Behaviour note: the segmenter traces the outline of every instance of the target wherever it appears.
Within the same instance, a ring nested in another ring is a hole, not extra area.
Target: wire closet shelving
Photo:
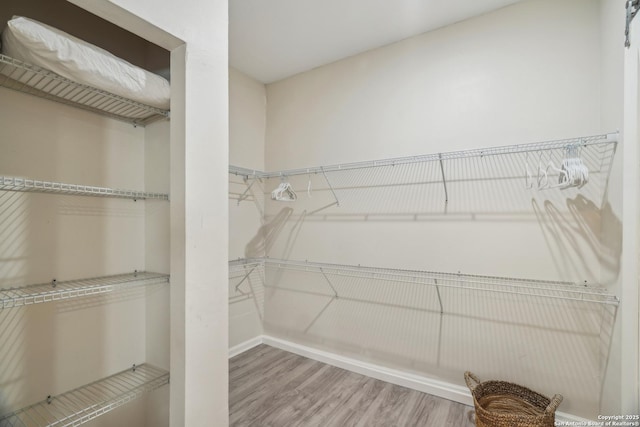
[[[497,294],[513,295],[608,305],[617,307],[620,299],[603,288],[595,285],[562,281],[539,280],[518,278],[424,271],[336,264],[302,261],[282,260],[266,258],[264,259],[249,259],[245,260],[248,266],[260,261],[265,263],[265,268],[279,270],[290,270],[321,275],[327,278],[337,276],[352,278],[357,278],[396,283],[415,284],[433,287],[437,290],[445,288],[477,292],[487,292]],[[330,281],[328,281],[334,293],[338,296]]]
[[[229,173],[250,178],[263,179],[323,173],[401,165],[406,164],[430,162],[440,162],[449,160],[506,155],[533,153],[551,150],[565,149],[572,146],[587,147],[595,145],[612,144],[617,143],[618,137],[617,133],[604,134],[549,141],[465,150],[385,159],[300,168],[267,172],[230,165]]]
[[[264,268],[265,262],[261,259],[237,259],[229,262],[229,303],[236,303],[247,300],[254,300],[259,316],[262,317],[264,294]]]
[[[150,272],[135,272],[133,273],[116,275],[59,282],[55,279],[48,283],[23,286],[4,289],[0,289],[0,309],[4,309],[74,298],[82,297],[111,292],[123,289],[169,282],[169,275]]]
[[[26,63],[4,55],[0,55],[0,86],[92,112],[138,126],[144,126],[158,120],[169,118],[169,110],[165,110],[151,106],[86,85],[75,82],[43,68]]]
[[[121,406],[139,397],[144,393],[152,391],[169,383],[169,372],[147,364],[141,364],[100,380],[56,396],[50,396],[42,401],[9,414],[0,417],[0,426],[5,427],[19,426],[24,427],[61,427],[78,426]]]
[[[169,195],[163,193],[145,192],[133,190],[115,189],[112,188],[44,181],[16,177],[0,176],[0,190],[6,191],[27,192],[50,193],[69,195],[101,197],[122,198],[137,200],[153,199],[162,200],[169,200]]]
[[[230,165],[229,172],[234,191],[233,198],[238,204],[245,200],[261,203],[255,191],[262,191],[263,196],[271,192],[271,199],[286,201],[278,198],[278,190],[289,184],[299,193],[306,190],[308,198],[290,198],[301,202],[306,216],[329,215],[372,218],[381,215],[404,215],[409,217],[434,214],[466,215],[515,213],[532,213],[532,199],[546,198],[562,204],[563,199],[580,196],[597,203],[604,203],[607,184],[617,146],[618,133],[610,133],[548,141],[357,162],[267,172]],[[315,191],[322,196],[311,201],[311,193]],[[280,180],[280,185],[274,191],[275,180]],[[579,164],[582,175],[575,174]],[[565,170],[565,164],[573,168]]]

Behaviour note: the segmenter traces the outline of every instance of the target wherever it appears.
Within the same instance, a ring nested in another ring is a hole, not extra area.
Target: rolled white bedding
[[[170,84],[166,79],[127,62],[105,50],[79,39],[64,32],[34,20],[22,17],[15,17],[8,22],[2,34],[2,46],[4,54],[24,62],[44,68],[73,81],[100,89],[144,104],[163,109],[169,109],[170,93]]]

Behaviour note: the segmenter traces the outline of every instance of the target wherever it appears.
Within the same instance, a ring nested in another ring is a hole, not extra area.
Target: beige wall
[[[593,0],[529,1],[307,72],[267,86],[266,170],[272,170],[548,140],[615,131],[613,121],[602,122],[600,2]],[[438,164],[328,174],[342,206],[323,208],[334,201],[321,175],[304,176],[291,180],[300,197],[294,205],[267,201],[267,226],[280,230],[268,255],[277,258],[464,273],[598,283],[604,275],[616,275],[620,257],[618,242],[601,239],[602,219],[611,213],[603,202],[608,168],[593,174],[584,190],[526,190],[523,178],[525,157],[506,156],[445,163],[449,200],[446,206]],[[267,290],[265,313],[265,333],[339,353],[463,385],[462,374],[468,368],[483,378],[500,378],[515,381],[549,394],[565,394],[562,411],[593,418],[599,413],[604,366],[610,346],[612,314],[594,306],[532,298],[518,298],[448,291],[442,297],[446,314],[440,316],[434,294],[415,294],[416,290],[332,278],[339,291],[363,301],[335,300],[313,294],[328,291],[323,277],[272,273],[267,282],[301,291]],[[384,299],[415,302],[417,310],[379,304]],[[279,182],[272,179],[265,190],[271,191]],[[310,179],[312,186],[311,198],[305,193]],[[421,186],[399,185],[410,182],[424,182]],[[615,226],[615,216],[606,217]]]
[[[99,379],[145,361],[145,338],[146,330],[145,289],[134,290],[0,311],[0,353],[1,413],[16,409]],[[145,270],[145,201],[3,192],[0,196],[0,254],[0,288],[48,282],[52,279],[67,280]],[[0,169],[4,175],[116,188],[145,189],[145,130],[5,89],[0,89],[0,125],[4,134],[0,142]],[[131,409],[119,411],[114,418],[98,421],[94,425],[107,425],[119,419],[129,425],[144,425],[144,405],[136,402]]]
[[[618,30],[624,26],[625,14],[624,1],[616,0],[600,0],[601,58],[601,118],[603,127],[622,130],[623,95],[624,73],[623,75],[624,55],[623,34]],[[601,241],[610,249],[610,253],[618,253],[622,250],[623,212],[622,190],[623,186],[623,164],[624,140],[617,146],[617,155],[612,169],[603,211]],[[626,374],[621,365],[622,354],[629,353],[625,348],[631,343],[624,343],[621,338],[621,321],[622,317],[618,314],[612,336],[611,352],[608,356],[608,361],[602,396],[602,413],[624,413],[623,398],[627,401],[633,395],[624,389],[623,378]],[[622,295],[621,259],[617,256],[609,257],[605,256],[602,260],[602,282],[618,295]]]
[[[160,287],[156,286],[146,289],[146,362],[166,370],[170,370],[170,286]],[[170,274],[170,240],[169,235],[170,231],[169,204],[148,201],[145,206],[145,252],[146,270]],[[169,173],[170,125],[169,121],[159,121],[145,127],[145,187],[147,191],[169,193]],[[146,426],[153,427],[169,426],[169,395],[170,387],[164,387],[150,394],[146,410]]]
[[[229,188],[227,175],[229,155],[228,44],[228,5],[226,1],[183,1],[177,8],[175,2],[151,0],[96,0],[89,2],[70,0],[75,3],[171,51],[171,74],[172,78],[170,144],[171,292],[171,337],[170,346],[171,360],[170,425],[177,427],[185,425],[204,425],[214,420],[221,426],[228,425],[228,288],[229,216],[227,204]]]
[[[230,130],[229,161],[232,165],[260,170],[264,170],[264,162],[266,115],[266,90],[264,85],[236,70],[231,67],[229,85]],[[259,243],[263,237],[262,218],[264,207],[262,184],[256,181],[247,194],[248,198],[238,203],[238,198],[244,193],[251,181],[246,184],[241,176],[229,175],[230,184],[229,213],[229,259],[264,256],[264,251]],[[251,282],[256,298],[247,299],[237,298],[238,294],[234,288],[244,278],[244,274],[232,274],[233,278],[230,282],[229,331],[229,344],[230,348],[256,337],[262,334],[263,289],[259,274],[256,272],[248,278]],[[250,290],[246,281],[242,286],[245,291]]]

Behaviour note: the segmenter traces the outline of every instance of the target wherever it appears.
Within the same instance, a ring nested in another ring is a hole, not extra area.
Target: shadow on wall
[[[602,394],[601,389],[616,312],[615,306],[582,301],[556,299],[534,295],[517,295],[457,288],[453,286],[436,288],[407,280],[401,283],[379,276],[357,277],[351,274],[287,270],[267,265],[267,285],[265,320],[265,330],[267,334],[361,360],[462,385],[462,371],[471,370],[486,378],[499,378],[525,385],[547,394],[562,393],[566,399],[561,410],[584,416],[596,416]]]
[[[0,360],[2,360],[0,367],[0,416],[9,412],[14,409],[13,404],[20,399],[20,391],[16,388],[16,384],[23,382],[26,375],[22,360],[24,356],[21,350],[24,345],[25,317],[24,310],[16,309],[5,309],[0,312],[0,339],[3,344],[0,348]]]
[[[569,277],[582,277],[586,271],[587,277],[598,278],[605,275],[594,269],[602,268],[607,277],[618,278],[622,248],[622,225],[620,219],[615,216],[608,202],[600,209],[593,202],[582,195],[578,195],[571,199],[566,199],[568,214],[564,213],[551,201],[545,199],[542,209],[537,200],[532,199],[531,203],[557,271],[562,272]]]
[[[289,207],[285,207],[278,212],[271,220],[260,227],[256,234],[245,247],[245,258],[256,258],[263,257],[270,252],[269,251],[277,239],[287,221],[293,212],[293,209]]]

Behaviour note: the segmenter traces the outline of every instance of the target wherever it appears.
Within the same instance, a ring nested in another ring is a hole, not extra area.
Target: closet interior
[[[621,91],[616,75],[622,68],[622,44],[610,34],[622,14],[611,1],[524,1],[477,17],[309,70],[274,82],[261,80],[257,71],[240,62],[230,78],[230,336],[231,356],[263,343],[347,369],[463,403],[472,404],[462,376],[465,370],[521,384],[548,395],[563,394],[559,419],[591,420],[617,406],[620,349],[619,330],[621,235],[620,187]],[[614,51],[618,62],[602,63]]]
[[[240,17],[230,2],[228,228],[228,283],[206,283],[228,289],[229,358],[263,344],[465,404],[473,404],[462,375],[465,371],[522,384],[547,395],[563,394],[560,419],[593,420],[600,414],[619,414],[625,395],[620,307],[625,303],[622,280],[622,89],[623,45],[618,36],[625,9],[613,0],[526,0],[278,79],[268,79],[245,62],[234,62],[234,22]],[[184,218],[170,218],[170,184],[182,180],[170,171],[170,110],[61,75],[47,67],[7,55],[5,45],[0,53],[0,259],[0,426],[91,425],[169,426],[170,304],[170,252],[183,243],[170,241],[170,230]],[[65,31],[153,74],[168,77],[169,52],[63,0],[10,0],[0,11],[1,26],[16,16],[26,16]]]
[[[108,38],[107,44],[116,42],[142,65],[157,52],[167,62],[169,53],[67,2],[10,2],[2,6],[3,47],[0,57],[0,125],[4,132],[0,162],[0,228],[2,261],[0,272],[0,426],[140,425],[161,425],[168,422],[169,347],[168,294],[169,280],[169,109],[137,101],[97,86],[59,74],[46,67],[8,56],[11,47],[25,53],[21,45],[9,45],[7,22],[22,15],[84,38],[93,33],[95,43]],[[21,22],[31,27],[16,36],[26,39],[44,28],[35,21]],[[136,76],[142,70],[123,62]],[[72,62],[87,59],[70,57]]]

